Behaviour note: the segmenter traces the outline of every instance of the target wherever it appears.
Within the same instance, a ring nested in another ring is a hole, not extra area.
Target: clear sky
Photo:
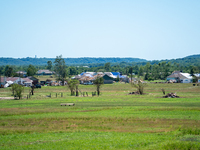
[[[141,58],[149,60],[155,60],[179,58],[195,54],[200,54],[200,0],[0,0],[0,57],[11,57],[15,58],[32,57],[41,57],[54,58],[62,53],[64,58],[71,57],[128,57]]]

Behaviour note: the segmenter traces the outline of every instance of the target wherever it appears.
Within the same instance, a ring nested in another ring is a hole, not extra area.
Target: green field
[[[145,90],[145,95],[128,95],[128,93],[135,90],[128,84],[116,83],[111,85],[103,85],[101,95],[92,97],[91,92],[95,91],[95,86],[91,85],[80,85],[79,87],[82,92],[88,92],[88,97],[79,96],[79,97],[70,96],[70,91],[65,87],[43,87],[40,89],[35,89],[35,93],[30,99],[26,99],[29,89],[25,88],[23,100],[0,100],[0,149],[153,149],[200,149],[200,86],[194,86],[191,84],[148,84]],[[162,93],[161,88],[165,89],[166,93],[173,92],[177,94],[181,98],[162,98]],[[0,89],[0,97],[11,97],[11,92],[8,88]],[[75,106],[60,106],[60,103],[75,103]],[[63,97],[60,96],[63,92]],[[51,92],[51,99],[49,96]]]

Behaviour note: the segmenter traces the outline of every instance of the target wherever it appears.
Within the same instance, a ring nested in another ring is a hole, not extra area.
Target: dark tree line
[[[200,73],[200,63],[196,64],[197,63],[192,63],[192,58],[188,58],[184,60],[180,59],[178,62],[173,60],[169,61],[154,61],[142,63],[129,63],[125,62],[117,63],[107,63],[95,66],[88,65],[88,67],[80,66],[67,66],[65,61],[63,57],[57,56],[53,63],[51,61],[47,61],[45,66],[36,66],[32,65],[24,66],[14,66],[8,65],[4,66],[0,66],[0,74],[3,75],[10,77],[11,76],[18,76],[20,75],[15,73],[18,71],[26,71],[28,76],[32,76],[36,74],[36,72],[40,69],[48,69],[54,71],[58,73],[59,72],[58,68],[63,68],[60,70],[64,70],[63,75],[64,76],[72,76],[85,72],[89,71],[90,72],[119,72],[122,74],[129,75],[130,77],[131,72],[135,74],[135,75],[139,77],[143,77],[146,80],[153,80],[164,79],[174,71],[176,70],[193,74],[198,73]],[[59,63],[62,64],[62,67],[58,65]],[[193,58],[198,60],[200,58]],[[182,63],[177,63],[180,62]]]

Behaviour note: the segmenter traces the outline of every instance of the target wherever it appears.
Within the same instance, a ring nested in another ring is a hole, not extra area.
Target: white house
[[[23,85],[28,86],[32,86],[32,82],[34,82],[28,78],[12,77],[7,77],[6,79],[7,83],[8,81],[12,81],[13,83],[14,85],[14,83]]]
[[[19,84],[23,84],[22,80],[23,81],[20,77],[8,77],[7,76],[6,81],[12,81],[14,83]]]
[[[177,71],[173,72],[170,76],[167,77],[167,81],[173,80],[179,83],[192,83],[192,79],[193,79],[191,75],[188,73],[184,73]]]
[[[181,83],[192,83],[192,81],[193,77],[188,73],[180,73],[183,75],[180,79]]]

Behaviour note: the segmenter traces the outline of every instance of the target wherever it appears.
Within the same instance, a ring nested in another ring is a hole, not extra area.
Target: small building
[[[38,70],[36,74],[39,75],[53,75],[55,73],[49,70]]]

